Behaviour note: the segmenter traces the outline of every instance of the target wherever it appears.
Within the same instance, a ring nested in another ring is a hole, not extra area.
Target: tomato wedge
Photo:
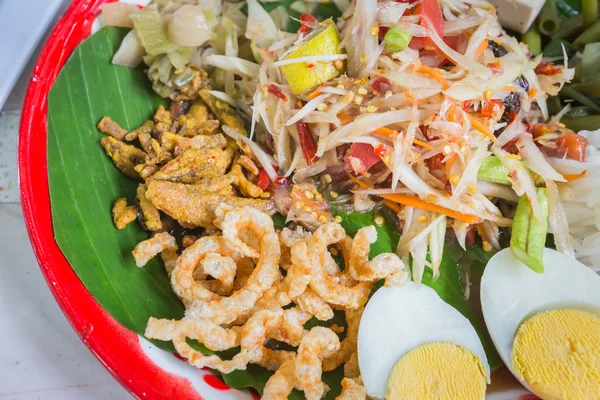
[[[443,38],[443,16],[438,0],[424,0],[417,6],[415,14],[421,16],[420,26],[430,29],[434,29],[440,38]],[[414,49],[439,50],[433,41],[433,40],[428,37],[415,37],[410,42],[409,46]]]
[[[375,149],[371,144],[363,143],[353,143],[344,158],[347,169],[358,175],[363,174],[369,170],[370,168],[381,160]]]

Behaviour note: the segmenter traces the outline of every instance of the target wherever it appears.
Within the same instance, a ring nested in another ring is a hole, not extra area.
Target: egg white
[[[433,289],[424,285],[417,286],[414,282],[407,282],[403,287],[382,287],[373,295],[367,304],[360,323],[358,337],[358,357],[361,376],[369,396],[380,399],[384,398],[388,376],[395,363],[405,354],[420,345],[433,342],[449,342],[466,348],[480,358],[489,379],[490,370],[483,347],[477,334],[470,322],[458,311],[443,301]]]
[[[562,308],[572,308],[590,312],[600,317],[600,276],[578,261],[554,250],[544,249],[544,273],[536,273],[517,259],[509,249],[504,249],[493,256],[486,266],[481,282],[480,292],[483,315],[491,337],[502,359],[511,372],[515,375],[512,359],[512,346],[514,337],[519,326],[528,318],[540,312]],[[520,380],[523,385],[532,390],[524,381]]]

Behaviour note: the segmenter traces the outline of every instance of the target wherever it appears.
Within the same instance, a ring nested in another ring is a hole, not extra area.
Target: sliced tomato
[[[417,6],[415,14],[425,18],[421,18],[420,25],[429,29],[435,29],[439,37],[443,38],[443,16],[438,0],[424,0]],[[411,48],[416,49],[434,50],[438,49],[434,42],[430,38],[426,37],[422,38],[417,37],[412,39],[409,45]],[[431,27],[429,24],[430,21]]]
[[[271,181],[267,172],[263,169],[260,169],[258,177],[257,186],[263,190],[267,189],[271,183]]]
[[[557,147],[556,152],[561,156],[565,156],[568,158],[582,162],[585,160],[585,149],[587,145],[587,139],[573,132],[563,132],[560,137],[556,141]]]
[[[497,115],[502,111],[503,107],[503,103],[499,100],[494,99],[483,103],[483,105],[479,114],[480,118],[491,118]]]
[[[317,22],[317,20],[312,15],[308,14],[301,14],[299,18],[301,25],[300,30],[299,28],[298,33],[307,33],[313,30]]]
[[[372,145],[365,143],[353,143],[346,153],[344,159],[347,169],[354,172],[356,174],[363,174],[369,170],[372,166],[376,164],[381,160]]]

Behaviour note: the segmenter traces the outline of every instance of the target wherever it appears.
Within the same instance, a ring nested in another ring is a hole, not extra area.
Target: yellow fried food
[[[550,399],[569,399],[578,400],[598,398],[600,391],[600,318],[593,314],[585,311],[572,309],[557,309],[540,313],[525,321],[518,329],[513,341],[512,359],[517,376],[525,381],[538,395]]]
[[[127,134],[124,139],[127,141],[132,141],[138,138],[141,133],[146,133],[151,134],[154,128],[154,122],[149,120],[147,121],[146,121],[140,126]]]
[[[215,209],[222,202],[234,207],[246,206],[250,206],[262,211],[270,215],[275,214],[275,207],[271,200],[241,198],[232,196],[228,197],[221,194],[207,193],[205,186],[199,185],[188,185],[164,181],[158,181],[152,180],[148,185],[148,190],[146,195],[158,209],[163,211],[178,221],[193,227],[201,226],[204,227],[211,227],[215,218]]]
[[[367,392],[365,388],[361,385],[357,383],[352,379],[348,378],[343,378],[341,384],[342,382],[342,392],[335,400],[365,400],[367,397]]]
[[[139,164],[145,163],[146,153],[134,146],[125,143],[109,136],[104,136],[100,142],[106,153],[113,161],[116,167],[120,169],[125,175],[133,179],[140,179],[139,173],[135,170],[135,166]]]
[[[341,343],[339,350],[332,356],[323,360],[323,371],[331,371],[343,364],[349,361],[352,355],[357,352],[358,332],[361,318],[364,310],[364,306],[356,310],[345,310],[345,316],[347,324],[347,331],[346,336]]]
[[[125,139],[128,131],[123,128],[111,118],[105,115],[97,125],[98,130],[113,137],[114,138],[121,141]]]
[[[241,165],[236,163],[233,166],[230,173],[234,178],[233,183],[239,190],[242,195],[246,197],[257,198],[269,198],[271,193],[263,191],[260,187],[249,181],[243,173]]]
[[[137,218],[137,212],[135,206],[127,206],[127,202],[126,198],[119,198],[114,204],[112,210],[113,221],[115,225],[118,229],[125,229],[126,226]]]
[[[159,212],[154,206],[146,197],[146,184],[140,184],[137,189],[136,193],[136,197],[138,202],[139,207],[142,226],[146,229],[153,231],[160,231],[163,227]]]
[[[248,135],[243,119],[240,116],[230,105],[210,94],[208,90],[202,90],[198,93],[202,99],[221,122],[238,132],[246,136]]]
[[[202,148],[204,149],[189,149],[185,151],[178,157],[164,165],[158,172],[153,175],[153,180],[160,180],[185,183],[190,184],[197,183],[203,179],[217,177],[223,175],[231,163],[233,156],[233,151],[229,149],[214,148],[210,149]]]
[[[295,94],[299,94],[320,84],[326,82],[339,76],[344,70],[342,61],[337,61],[337,67],[335,62],[317,62],[311,63],[303,62],[290,64],[281,66],[281,70],[292,90]],[[344,52],[340,47],[340,38],[334,23],[324,23],[319,27],[300,44],[293,50],[286,55],[283,59],[290,59],[304,57],[343,54]]]
[[[139,141],[142,148],[146,153],[146,164],[149,165],[161,164],[170,160],[173,158],[171,154],[168,151],[161,147],[160,143],[155,139],[151,135],[149,132],[140,130],[138,136]]]

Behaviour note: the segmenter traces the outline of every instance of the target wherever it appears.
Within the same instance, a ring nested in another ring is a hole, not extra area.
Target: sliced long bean
[[[589,115],[591,116],[579,117],[576,118],[564,117],[560,120],[570,129],[574,131],[589,130],[597,130],[600,126],[600,115]]]
[[[508,177],[508,171],[502,163],[500,159],[494,156],[489,156],[484,159],[482,164],[478,172],[478,178],[486,181],[508,185],[512,185]]]
[[[538,18],[538,28],[541,33],[545,35],[550,36],[556,33],[559,29],[560,22],[556,5],[554,0],[546,0],[546,1]]]
[[[581,15],[576,15],[560,22],[559,30],[551,37],[554,39],[569,39],[575,37],[580,34],[584,30],[583,19]]]
[[[582,0],[582,8],[583,22],[585,26],[587,26],[597,21],[598,17],[598,0]]]
[[[533,214],[533,210],[527,195],[521,196],[518,203],[516,212],[513,220],[510,247],[514,255],[526,265],[534,271],[540,273],[544,271],[543,262],[543,253],[545,245],[547,230],[548,206],[547,194],[545,188],[537,188],[537,194],[542,214],[537,217]]]
[[[573,45],[578,49],[581,50],[586,44],[600,41],[600,21],[596,21],[588,27],[573,41]]]
[[[536,24],[533,24],[530,28],[522,37],[522,42],[528,45],[529,50],[531,54],[536,55],[540,54],[542,49],[542,45],[541,36]]]
[[[600,81],[596,82],[579,83],[570,85],[568,87],[586,96],[595,97],[600,97]]]
[[[573,99],[577,101],[583,105],[587,106],[599,112],[600,112],[600,107],[594,103],[591,99],[575,90],[571,87],[563,87],[563,89],[559,92],[559,96],[565,98],[569,98]]]

